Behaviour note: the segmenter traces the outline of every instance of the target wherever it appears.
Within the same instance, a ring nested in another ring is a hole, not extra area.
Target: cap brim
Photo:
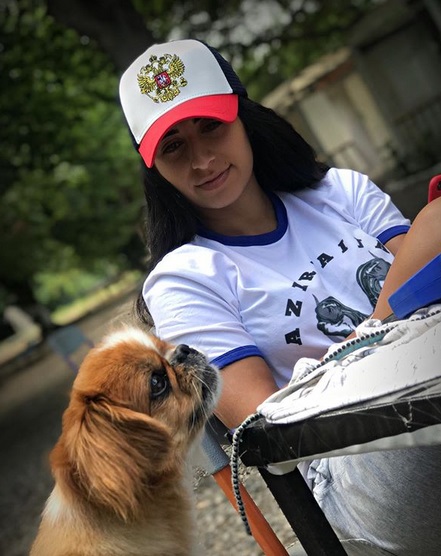
[[[160,141],[166,132],[174,125],[183,120],[191,118],[213,118],[225,122],[231,123],[237,118],[238,110],[238,96],[235,94],[222,94],[218,95],[213,95],[191,99],[183,103],[168,111],[158,119],[154,123],[147,131],[141,141],[138,149],[144,161],[149,168],[153,167],[157,148]]]

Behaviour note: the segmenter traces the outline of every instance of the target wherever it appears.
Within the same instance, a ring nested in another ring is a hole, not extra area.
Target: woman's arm
[[[424,207],[417,216],[407,234],[395,237],[386,243],[386,247],[394,254],[395,258],[387,275],[372,317],[382,320],[393,312],[388,302],[388,298],[408,279],[437,255],[441,253],[441,198],[437,198]]]
[[[221,372],[222,380],[222,391],[219,403],[215,411],[216,416],[230,429],[237,427],[248,415],[255,413],[257,406],[269,396],[278,390],[278,388],[266,363],[261,357],[248,357],[224,367]]]

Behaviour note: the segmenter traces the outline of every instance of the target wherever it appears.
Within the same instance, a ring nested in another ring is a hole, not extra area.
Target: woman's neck
[[[200,215],[201,220],[204,227],[216,233],[228,236],[237,236],[258,235],[268,233],[274,231],[277,227],[277,219],[273,205],[269,197],[256,182],[256,185],[251,185],[245,189],[242,195],[231,205],[222,209],[218,209],[204,210],[204,214]]]

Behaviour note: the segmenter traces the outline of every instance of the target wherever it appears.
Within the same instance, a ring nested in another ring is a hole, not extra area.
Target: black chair
[[[441,444],[441,376],[437,381],[425,385],[423,390],[404,395],[394,402],[370,406],[353,407],[289,425],[272,425],[261,417],[247,425],[242,434],[240,442],[240,458],[245,465],[257,467],[308,556],[341,555],[346,554],[343,546],[332,529],[297,467],[296,462],[332,452],[334,456],[354,453],[354,446],[366,446],[361,451],[370,451],[369,444],[373,445],[377,440],[390,439],[390,448],[394,445],[393,439],[408,437],[408,446]],[[273,474],[267,469],[278,464],[293,466],[292,470],[280,475]],[[397,447],[404,446],[398,442]]]

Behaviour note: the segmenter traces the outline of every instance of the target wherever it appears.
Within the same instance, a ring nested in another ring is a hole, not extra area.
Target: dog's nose
[[[187,359],[190,354],[194,354],[198,352],[194,349],[185,344],[181,344],[176,347],[174,354],[174,358],[178,363],[182,363]]]

